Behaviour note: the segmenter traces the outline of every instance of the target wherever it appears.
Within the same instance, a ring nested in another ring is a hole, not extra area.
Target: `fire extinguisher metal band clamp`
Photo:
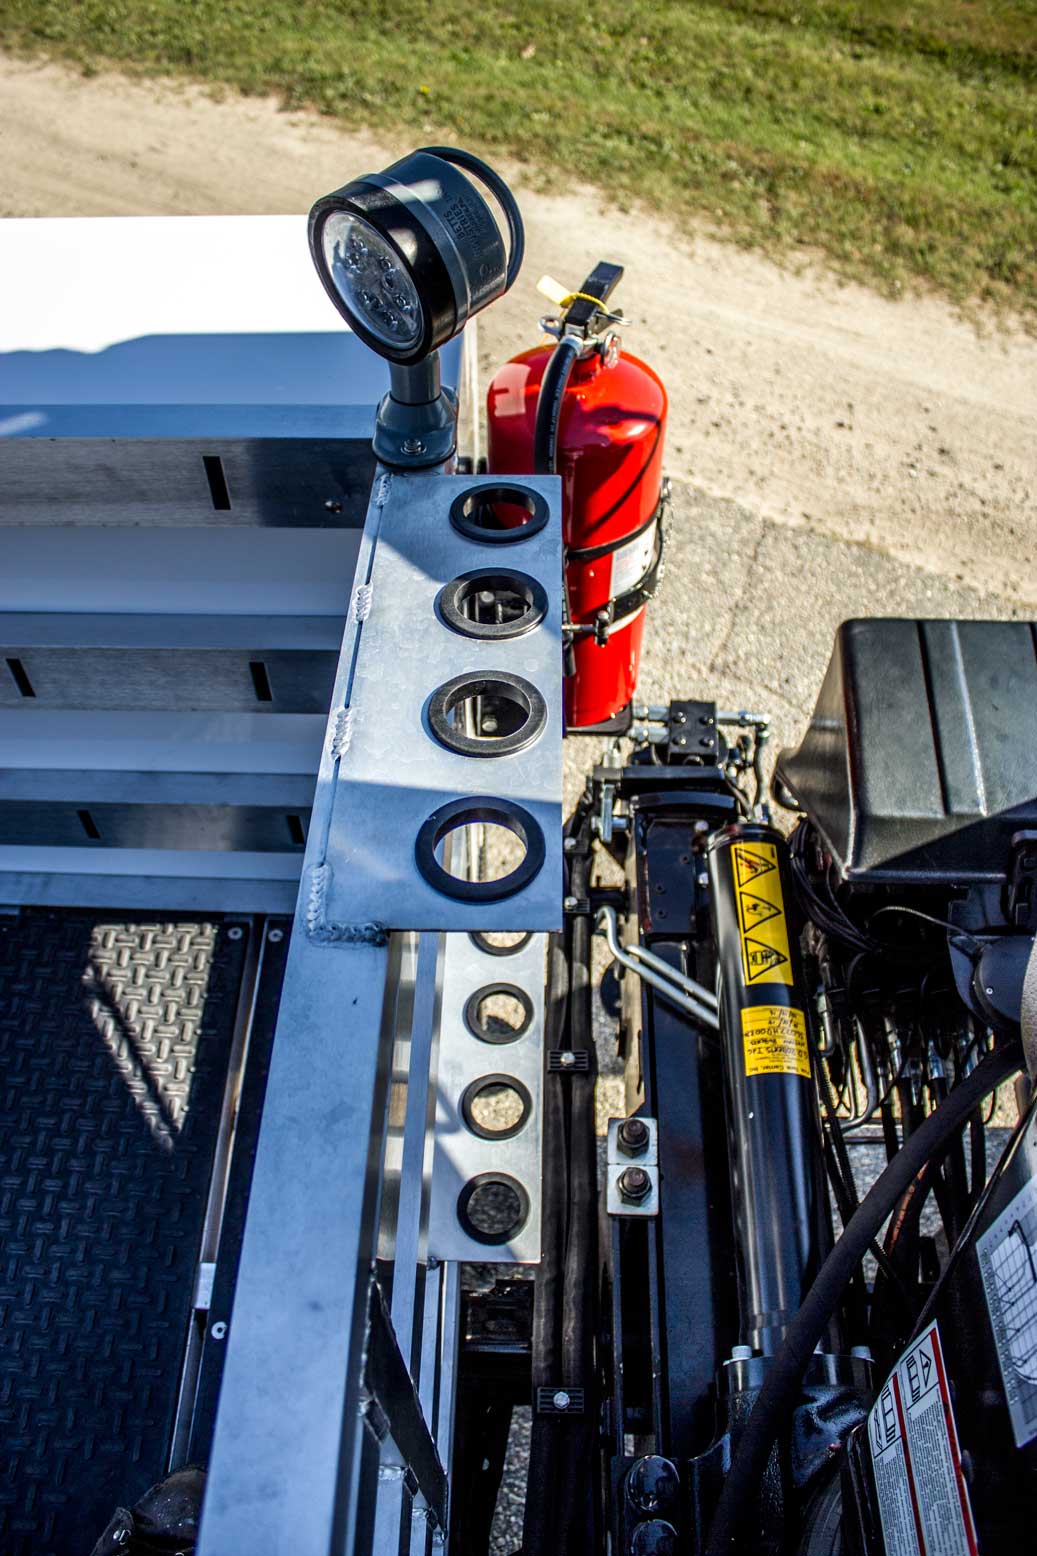
[[[601,262],[576,292],[563,299],[565,310],[560,318],[542,322],[557,341],[520,353],[501,368],[488,387],[488,470],[502,475],[557,471],[563,481],[563,536],[565,551],[566,729],[575,732],[623,717],[636,689],[646,608],[661,578],[663,550],[662,519],[669,493],[662,469],[667,407],[665,387],[649,365],[621,349],[613,326],[623,321],[608,301],[622,274],[621,267]]]

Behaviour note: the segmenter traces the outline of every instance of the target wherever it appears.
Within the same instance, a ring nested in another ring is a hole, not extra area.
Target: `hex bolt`
[[[426,445],[424,441],[419,438],[411,437],[404,439],[402,445],[402,450],[405,455],[423,455],[426,451]]]
[[[700,738],[699,744],[701,748],[709,750],[713,748],[713,740],[709,737],[705,736]]]
[[[552,1402],[555,1408],[560,1411],[564,1411],[568,1409],[571,1402],[570,1396],[565,1390],[559,1390],[553,1395]]]
[[[675,738],[674,744],[681,747],[686,746],[687,740],[684,735],[680,735]]]
[[[730,1360],[735,1362],[752,1360],[754,1352],[750,1345],[739,1344],[732,1347]]]
[[[575,896],[566,896],[563,900],[563,911],[570,913],[575,912],[579,902]]]
[[[617,1143],[624,1154],[634,1157],[644,1154],[648,1147],[650,1138],[650,1131],[644,1120],[633,1115],[622,1122],[617,1132]]]
[[[653,1186],[651,1176],[644,1167],[631,1166],[624,1169],[616,1182],[621,1199],[633,1204],[642,1203],[649,1195]]]

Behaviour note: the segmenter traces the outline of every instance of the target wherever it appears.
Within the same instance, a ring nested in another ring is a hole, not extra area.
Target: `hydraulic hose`
[[[913,1132],[867,1194],[818,1273],[775,1358],[735,1450],[709,1533],[705,1556],[726,1556],[738,1550],[738,1541],[748,1519],[756,1515],[759,1487],[782,1422],[795,1406],[805,1367],[833,1316],[858,1265],[885,1220],[929,1160],[941,1151],[983,1099],[1024,1064],[1021,1043],[1013,1041],[989,1053],[977,1066]]]
[[[561,339],[552,354],[542,377],[537,407],[534,437],[534,472],[538,474],[556,474],[558,430],[564,396],[573,368],[580,354],[581,345],[574,337],[566,336]]]

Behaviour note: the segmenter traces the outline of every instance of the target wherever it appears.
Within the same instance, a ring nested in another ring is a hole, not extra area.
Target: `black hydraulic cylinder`
[[[734,823],[714,835],[708,846],[711,907],[717,952],[719,1001],[738,1272],[741,1342],[766,1356],[776,1352],[832,1242],[818,1109],[812,1074],[804,981],[796,930],[788,915],[792,902],[787,843],[776,829],[760,822]]]

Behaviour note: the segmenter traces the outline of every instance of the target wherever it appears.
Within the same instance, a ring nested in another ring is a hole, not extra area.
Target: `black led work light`
[[[470,318],[510,288],[519,272],[525,244],[518,206],[503,179],[468,151],[430,146],[411,153],[381,173],[362,176],[316,201],[309,215],[309,244],[315,266],[328,295],[356,335],[391,364],[391,389],[379,409],[374,440],[375,453],[386,465],[424,467],[444,462],[453,452],[456,439],[456,403],[440,384],[438,349],[456,336]],[[508,244],[490,207],[468,174],[475,178],[495,197],[503,213]]]

